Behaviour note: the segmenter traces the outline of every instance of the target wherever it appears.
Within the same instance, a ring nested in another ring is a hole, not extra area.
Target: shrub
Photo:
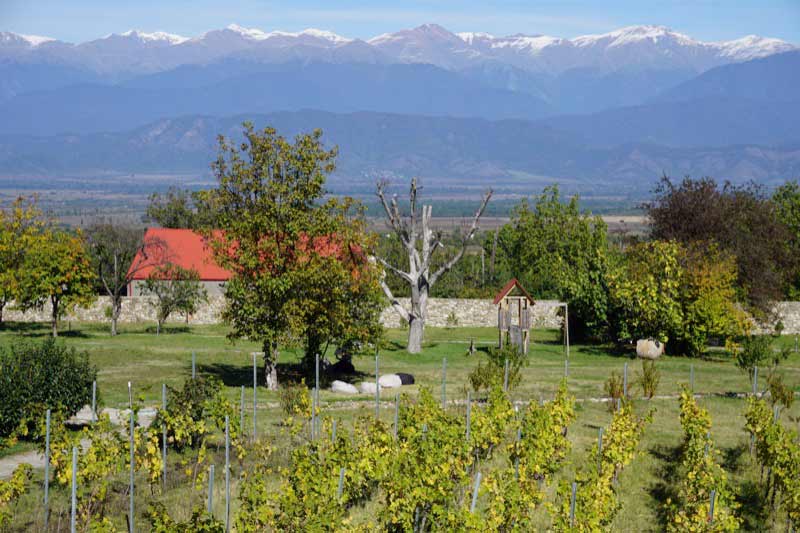
[[[0,350],[0,433],[0,437],[9,435],[23,423],[31,427],[47,408],[63,412],[67,416],[73,415],[84,405],[91,401],[92,384],[98,374],[96,368],[90,364],[87,352],[79,352],[51,339],[33,342],[19,338]]]
[[[783,376],[774,372],[769,374],[767,379],[770,396],[770,401],[773,406],[780,404],[786,407],[786,409],[791,409],[794,399],[794,392],[792,388],[784,383]]]
[[[279,391],[279,402],[282,410],[287,417],[299,416],[306,418],[311,417],[311,395],[303,379],[300,383],[282,385]]]
[[[193,448],[199,446],[207,430],[202,422],[208,413],[209,402],[222,393],[222,383],[218,379],[198,376],[193,379],[187,379],[180,389],[167,386],[167,413],[160,413],[153,424],[158,428],[162,423],[166,423],[171,442],[176,449],[182,449],[187,445]]]
[[[481,361],[469,374],[469,381],[474,391],[488,390],[496,386],[502,386],[505,378],[505,361],[509,361],[508,386],[509,390],[515,387],[521,381],[521,370],[527,362],[527,356],[514,346],[508,344],[501,348],[490,348],[485,361]]]
[[[604,387],[607,395],[611,400],[608,404],[609,411],[613,412],[616,410],[617,400],[623,399],[624,391],[624,381],[622,375],[616,371],[613,370],[609,378],[605,383]]]
[[[747,372],[752,384],[754,376],[754,370],[756,366],[760,367],[760,371],[767,370],[766,374],[768,378],[772,376],[781,362],[789,357],[790,351],[789,347],[778,350],[773,349],[773,339],[767,335],[752,335],[744,338],[741,343],[741,348],[736,354],[736,364],[742,370]]]
[[[447,315],[446,320],[446,326],[449,330],[450,329],[457,327],[459,323],[459,320],[457,316],[454,311],[452,311]]]
[[[736,364],[741,370],[747,371],[752,381],[754,367],[758,366],[768,360],[770,353],[772,340],[766,336],[749,336],[744,338],[741,344],[741,348],[736,355]]]
[[[660,379],[660,372],[657,367],[655,361],[649,360],[642,360],[642,372],[637,374],[636,380],[642,390],[643,395],[650,400],[656,394]]]

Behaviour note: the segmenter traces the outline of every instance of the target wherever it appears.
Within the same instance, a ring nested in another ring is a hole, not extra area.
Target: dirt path
[[[0,479],[5,479],[10,478],[16,468],[21,464],[27,463],[36,468],[44,468],[44,456],[36,450],[11,455],[0,459]]]

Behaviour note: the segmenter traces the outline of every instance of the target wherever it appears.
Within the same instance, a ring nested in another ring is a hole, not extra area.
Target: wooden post
[[[130,533],[134,533],[135,529],[135,519],[134,494],[135,484],[134,480],[135,470],[135,460],[134,437],[134,413],[131,408],[130,415],[130,469],[129,492],[129,529]]]
[[[709,515],[708,520],[710,524],[713,524],[714,520],[714,515],[716,495],[716,489],[712,489],[710,493],[710,504]]]
[[[627,390],[628,388],[628,366],[627,362],[624,363],[624,367],[623,374],[624,374],[623,381],[623,398],[627,398],[628,394]]]
[[[50,457],[50,441],[51,419],[51,410],[47,408],[46,415],[46,424],[45,447],[44,481],[44,517],[45,531],[48,527],[49,517],[49,479]]]
[[[310,418],[308,422],[309,434],[309,438],[311,441],[315,440],[315,417],[317,409],[317,403],[316,405],[317,397],[317,386],[316,381],[312,390],[312,400],[311,413]],[[315,370],[317,363],[317,357],[315,354]],[[315,372],[316,375],[316,369]]]
[[[441,394],[442,410],[446,409],[446,384],[447,364],[447,360],[445,356],[442,363],[442,381]]]
[[[244,405],[245,397],[245,389],[244,385],[241,386],[240,407],[240,438],[244,437],[244,427],[245,409]]]
[[[394,425],[394,435],[395,441],[398,437],[399,429],[399,394],[400,393],[396,394],[395,402]]]
[[[379,373],[379,356],[376,348],[375,363],[375,418],[378,422],[380,415],[380,396]]]
[[[252,439],[254,443],[257,438],[257,361],[256,363],[257,352],[252,352],[253,362],[253,430]]]
[[[345,469],[343,466],[340,470],[339,475],[339,479],[337,491],[337,500],[341,500],[343,492],[344,485]]]
[[[570,352],[570,346],[569,329],[568,308],[568,304],[565,303],[565,317],[564,326],[565,334],[566,352],[566,356],[569,360]]]
[[[575,521],[575,513],[576,499],[577,483],[573,481],[571,488],[570,511],[570,527],[574,527]]]
[[[471,425],[471,391],[467,391],[467,395],[466,418],[466,441],[469,441],[470,437]]]
[[[96,399],[97,383],[95,379],[92,385],[92,395],[91,418],[91,423],[95,423],[97,419],[96,416]]]
[[[229,417],[227,414],[225,417],[225,488],[226,492],[225,501],[225,527],[226,533],[230,530],[229,517],[230,519],[230,436]]]
[[[70,533],[76,533],[77,505],[77,464],[78,454],[77,447],[72,447],[72,465],[71,496]]]
[[[166,422],[162,422],[162,482],[164,493],[166,490],[167,464],[167,429]],[[166,393],[166,385],[162,383],[162,413],[165,413],[167,408]]]
[[[754,397],[758,397],[758,367],[754,365],[753,376],[753,393]]]
[[[474,513],[476,507],[481,479],[481,472],[477,472],[475,478],[471,504],[470,509],[470,513]]]
[[[209,468],[208,494],[207,509],[208,514],[213,517],[213,497],[214,483],[215,465],[211,464]]]
[[[600,472],[602,468],[602,462],[603,440],[603,429],[601,426],[598,430],[598,472]]]

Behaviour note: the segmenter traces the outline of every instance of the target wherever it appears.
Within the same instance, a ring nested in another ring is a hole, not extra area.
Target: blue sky
[[[702,40],[723,40],[753,34],[775,37],[800,44],[800,0],[537,0],[465,1],[442,0],[391,2],[382,0],[310,1],[229,0],[225,1],[193,0],[0,0],[0,30],[49,36],[73,42],[83,41],[134,28],[146,31],[160,30],[190,36],[233,23],[268,30],[278,29],[295,31],[310,27],[331,30],[349,37],[367,38],[382,33],[430,22],[438,23],[453,31],[484,31],[499,35],[518,33],[540,33],[564,37],[609,31],[623,26],[639,24],[656,24],[668,26]]]

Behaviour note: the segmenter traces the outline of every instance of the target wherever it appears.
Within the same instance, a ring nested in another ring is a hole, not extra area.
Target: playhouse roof
[[[148,228],[145,233],[144,238],[145,245],[139,251],[133,264],[145,265],[138,269],[133,276],[133,280],[145,280],[155,268],[166,263],[171,263],[186,269],[196,270],[201,281],[225,281],[231,278],[231,272],[219,266],[214,260],[212,251],[202,235],[189,229],[153,228]]]
[[[512,278],[500,291],[495,297],[493,302],[495,305],[499,304],[501,300],[508,296],[515,288],[518,289],[522,296],[524,296],[529,302],[532,306],[535,303],[532,297],[528,293],[521,285],[516,278]]]

